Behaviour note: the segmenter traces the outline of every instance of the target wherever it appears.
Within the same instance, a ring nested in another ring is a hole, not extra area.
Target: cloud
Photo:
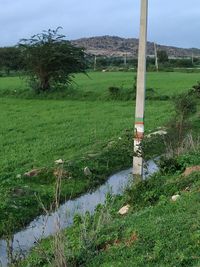
[[[63,32],[67,35],[69,39],[73,39],[90,36],[109,35],[117,35],[127,37],[137,37],[139,29],[140,0],[107,0],[105,1],[99,0],[30,0],[1,0],[0,21],[0,33],[1,37],[0,44],[2,46],[16,44],[22,38],[27,38],[46,29],[53,28],[60,26],[64,28]],[[158,43],[174,45],[185,47],[199,47],[200,43],[197,32],[200,26],[199,16],[200,0],[151,0],[149,3],[149,20],[148,39]]]

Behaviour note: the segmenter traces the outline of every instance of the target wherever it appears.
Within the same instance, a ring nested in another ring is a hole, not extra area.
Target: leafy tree
[[[70,42],[65,40],[65,36],[58,33],[60,26],[55,30],[49,30],[33,36],[29,39],[25,39],[21,40],[19,45],[22,49],[23,54],[24,58],[25,68],[27,73],[31,79],[33,89],[37,90],[38,92],[43,91],[48,91],[56,84],[68,84],[72,82],[73,74],[80,72],[84,73],[86,68],[85,55],[83,49],[81,48],[74,47]]]

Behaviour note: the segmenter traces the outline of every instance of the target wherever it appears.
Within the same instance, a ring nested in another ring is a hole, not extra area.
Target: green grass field
[[[131,72],[105,72],[107,73],[99,72],[92,72],[87,75],[81,74],[76,75],[74,80],[75,84],[73,86],[85,92],[93,92],[100,96],[106,93],[109,86],[115,86],[127,88],[132,88],[133,86],[134,78],[136,74]],[[153,88],[162,95],[171,95],[179,93],[189,89],[193,85],[197,83],[200,79],[200,73],[192,73],[170,72],[161,72],[159,73],[153,72],[147,74],[147,88]],[[5,91],[15,91],[26,90],[27,88],[26,80],[21,78],[15,77],[7,77],[3,78],[0,78],[0,95]]]
[[[151,73],[147,73],[147,88],[153,88],[161,94],[167,95],[171,95],[175,94],[180,93],[188,89],[197,82],[200,78],[200,73],[190,73],[190,74],[174,72],[163,72],[159,73],[153,72]],[[87,76],[81,75],[77,75],[75,81],[80,88],[86,91],[92,91],[94,90],[100,93],[105,92],[109,86],[115,86],[128,88],[132,88],[133,84],[133,78],[137,74],[133,73],[114,73],[93,73],[89,74],[90,80]]]
[[[48,164],[59,158],[69,159],[94,149],[98,149],[110,139],[119,136],[124,129],[131,128],[134,120],[133,115],[133,102],[86,102],[60,101],[50,100],[46,101],[40,100],[30,100],[8,99],[0,99],[0,113],[1,123],[0,128],[1,134],[0,142],[4,152],[0,157],[0,167],[2,172],[10,171],[18,174],[33,167],[40,167]],[[162,126],[167,120],[166,114],[173,114],[170,110],[170,103],[166,102],[157,102],[156,107],[150,101],[147,105],[146,115],[148,119],[146,126],[147,130],[152,130],[159,126]]]
[[[55,160],[61,158],[65,160],[70,160],[76,158],[80,158],[90,152],[101,151],[104,146],[111,140],[118,138],[125,129],[131,129],[134,121],[134,101],[74,101],[65,99],[61,100],[39,99],[34,98],[30,99],[23,99],[11,97],[7,92],[14,91],[26,90],[27,86],[24,80],[16,77],[0,78],[0,118],[1,122],[0,127],[0,144],[2,153],[0,155],[0,181],[1,185],[0,192],[0,233],[2,234],[10,215],[14,225],[19,227],[19,221],[15,220],[15,216],[19,213],[20,205],[23,206],[23,220],[26,222],[39,212],[39,205],[33,198],[34,192],[40,194],[42,185],[43,200],[49,202],[48,194],[52,194],[54,187],[55,180],[48,183],[41,180],[41,184],[37,178],[37,181],[24,179],[17,179],[16,176],[34,168],[47,167],[52,167]],[[75,79],[76,87],[85,92],[94,92],[98,96],[105,94],[109,86],[117,86],[127,88],[132,88],[135,73],[122,73],[89,73],[89,77],[82,75],[76,75]],[[170,73],[148,73],[148,87],[152,87],[159,90],[160,94],[171,95],[185,91],[198,81],[198,74]],[[151,131],[165,124],[173,115],[173,108],[171,102],[167,101],[147,101],[146,116],[146,132]],[[21,195],[19,194],[13,198],[13,188],[17,188],[18,186],[23,187],[23,191],[28,186],[35,191],[30,194]],[[75,191],[74,195],[81,193],[91,186],[85,180]],[[69,196],[71,190],[71,181],[65,181],[66,185],[64,195]],[[70,183],[69,190],[66,186]],[[29,210],[33,208],[32,214]],[[110,172],[114,171],[110,168]]]

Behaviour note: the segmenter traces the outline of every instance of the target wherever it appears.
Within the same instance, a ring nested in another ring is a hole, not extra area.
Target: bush
[[[177,117],[181,117],[182,119],[186,119],[191,115],[195,113],[197,109],[196,102],[193,96],[191,95],[187,92],[187,93],[182,94],[176,97],[175,96],[174,103],[175,109],[177,116]]]
[[[173,99],[175,111],[175,115],[168,125],[168,133],[165,138],[165,141],[167,145],[167,149],[170,154],[173,155],[179,155],[181,152],[183,148],[186,137],[190,131],[191,128],[190,123],[191,125],[190,118],[191,116],[196,113],[197,109],[197,104],[193,94],[190,94],[190,91],[177,96]]]
[[[120,91],[120,88],[118,87],[112,86],[108,88],[109,92],[111,96],[115,96],[119,95]]]
[[[180,172],[184,171],[184,166],[178,162],[179,161],[175,158],[171,158],[167,159],[165,158],[161,158],[159,164],[159,166],[161,174],[175,174],[176,172]]]
[[[197,84],[193,86],[192,91],[196,97],[197,96],[199,99],[200,97],[200,82],[197,83]]]

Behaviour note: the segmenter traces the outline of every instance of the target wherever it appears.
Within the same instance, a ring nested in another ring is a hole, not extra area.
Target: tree
[[[164,50],[160,50],[158,51],[157,52],[158,60],[161,64],[162,63],[168,62],[169,58],[168,60],[168,55],[166,51]]]
[[[80,72],[84,73],[86,68],[85,55],[84,50],[81,48],[74,47],[70,42],[65,40],[65,36],[58,33],[60,26],[55,30],[49,30],[33,36],[29,39],[25,39],[21,40],[19,45],[22,49],[22,51],[24,58],[25,69],[32,82],[32,87],[39,92],[42,91],[48,91],[56,84],[68,84],[72,82],[73,74]]]

